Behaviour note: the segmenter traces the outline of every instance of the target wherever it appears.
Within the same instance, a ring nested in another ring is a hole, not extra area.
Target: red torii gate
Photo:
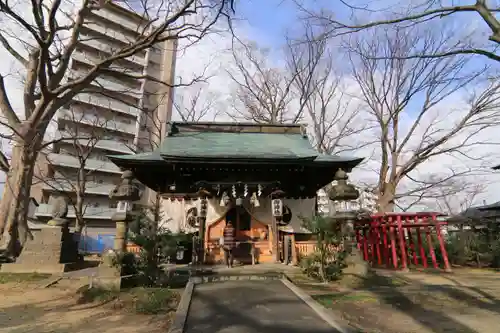
[[[384,264],[389,268],[408,270],[409,257],[415,266],[423,265],[424,269],[428,267],[428,261],[422,238],[422,231],[426,238],[428,247],[428,251],[434,268],[440,268],[435,253],[431,234],[435,233],[438,241],[443,261],[443,267],[446,272],[451,270],[440,226],[447,225],[447,222],[436,219],[446,214],[434,212],[419,212],[417,213],[386,213],[374,214],[368,219],[360,221],[355,224],[355,230],[358,248],[363,254],[364,260],[369,261],[375,266],[381,266]],[[416,241],[412,236],[416,234]]]

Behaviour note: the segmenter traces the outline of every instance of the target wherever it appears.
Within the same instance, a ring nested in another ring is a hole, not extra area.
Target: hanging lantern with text
[[[272,202],[272,212],[274,217],[281,217],[283,214],[283,203],[281,199],[273,199]]]

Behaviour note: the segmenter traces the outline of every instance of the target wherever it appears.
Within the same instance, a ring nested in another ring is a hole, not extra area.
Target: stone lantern
[[[121,176],[121,183],[114,188],[110,193],[109,198],[118,202],[116,210],[111,219],[116,223],[116,233],[114,243],[114,252],[126,252],[126,235],[128,228],[128,223],[134,218],[131,214],[133,202],[139,200],[141,196],[141,191],[138,183],[134,179],[132,171],[126,169]]]
[[[354,232],[354,222],[363,218],[364,217],[359,210],[350,209],[348,202],[358,199],[360,194],[354,185],[347,183],[348,178],[347,174],[344,170],[340,169],[335,173],[334,180],[338,182],[330,190],[328,194],[330,200],[335,203],[336,202],[340,203],[334,211],[330,211],[330,217],[333,221],[340,222],[342,226],[342,232],[344,236],[344,247],[348,254],[346,262],[348,266],[345,272],[360,275],[366,275],[368,266],[361,256],[357,247]]]

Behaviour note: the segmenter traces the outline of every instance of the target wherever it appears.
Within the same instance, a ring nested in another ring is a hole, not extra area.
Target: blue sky
[[[297,16],[297,11],[292,1],[286,0],[249,0],[245,1],[239,1],[236,6],[236,15],[246,20],[251,27],[261,33],[259,36],[252,36],[255,40],[263,43],[267,45],[280,44],[283,42],[283,37],[287,29],[294,26],[294,22]]]

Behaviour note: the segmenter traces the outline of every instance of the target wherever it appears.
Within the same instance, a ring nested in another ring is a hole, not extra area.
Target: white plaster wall
[[[192,207],[200,205],[198,201],[191,201],[163,199],[162,204],[163,221],[160,226],[175,232],[183,231],[186,232],[193,232],[197,230],[188,225],[186,219],[186,211]],[[288,226],[282,229],[286,231],[305,232],[302,227],[302,221],[299,216],[303,216],[309,218],[313,216],[315,212],[315,203],[316,199],[284,199],[284,204],[288,206],[292,212],[292,219]],[[260,207],[253,207],[246,201],[244,205],[252,216],[257,220],[266,224],[270,224],[272,220],[271,203],[271,199],[259,199]],[[230,207],[221,207],[219,199],[208,199],[207,222],[207,226],[223,218]]]
[[[199,206],[199,200],[193,200],[188,201],[184,200],[177,200],[163,199],[161,204],[162,208],[162,222],[159,227],[165,228],[174,232],[178,232],[183,231],[189,233],[198,230],[188,225],[186,217],[186,213],[190,208]],[[225,215],[228,209],[227,207],[220,207],[218,199],[208,199],[207,216],[207,226],[217,221]]]

